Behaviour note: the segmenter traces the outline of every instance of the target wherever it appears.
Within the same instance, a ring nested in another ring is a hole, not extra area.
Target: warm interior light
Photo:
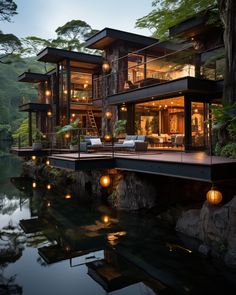
[[[207,193],[207,200],[210,204],[214,205],[218,205],[222,200],[222,193],[218,190],[216,188],[212,187]]]
[[[33,188],[36,188],[37,186],[36,182],[33,182],[32,185]]]
[[[111,179],[109,175],[103,175],[100,179],[100,183],[102,187],[108,187],[110,184],[111,183]]]
[[[104,73],[108,73],[110,70],[110,66],[108,62],[109,61],[104,61],[103,66],[102,64],[102,69]]]
[[[112,115],[113,114],[109,111],[107,111],[106,113],[105,111],[105,116],[107,119],[111,119]]]
[[[48,111],[47,114],[47,116],[50,116],[48,117],[52,116],[52,112],[50,111]]]
[[[36,156],[33,155],[32,158],[32,160],[36,160]]]
[[[75,117],[75,113],[72,113],[72,117]]]
[[[45,93],[46,96],[51,96],[51,91],[50,90],[46,90]]]
[[[51,184],[47,184],[47,189],[50,190],[51,188]]]
[[[106,133],[104,137],[105,141],[110,141],[111,140],[111,136],[108,132],[107,135]]]
[[[66,194],[65,197],[65,199],[71,199],[71,195],[70,194]]]
[[[103,222],[105,223],[109,223],[110,218],[108,217],[110,216],[104,215],[102,218]]]

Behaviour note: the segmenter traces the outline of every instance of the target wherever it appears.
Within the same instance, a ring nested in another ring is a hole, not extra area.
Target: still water
[[[156,218],[131,214],[114,212],[104,205],[81,202],[79,196],[66,195],[66,192],[56,193],[54,188],[48,189],[47,184],[37,183],[32,180],[20,177],[21,173],[21,161],[11,156],[0,157],[0,294],[51,295],[74,295],[78,294],[87,295],[101,295],[105,294],[124,295],[185,294],[236,294],[236,276],[234,271],[225,268],[190,249],[194,245],[194,241],[187,240],[161,225]]]

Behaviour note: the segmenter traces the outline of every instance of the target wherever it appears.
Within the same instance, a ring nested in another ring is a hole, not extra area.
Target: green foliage
[[[213,128],[220,129],[226,128],[231,136],[232,137],[236,136],[236,102],[232,104],[224,104],[223,106],[219,105],[215,105],[211,106],[211,107],[213,114]]]
[[[64,126],[60,128],[59,129],[56,133],[59,134],[64,134],[64,133],[72,131],[78,129],[79,121],[79,119],[76,119],[74,122]]]
[[[216,156],[220,156],[221,154],[222,149],[222,145],[218,142],[217,142],[214,149],[214,153]]]
[[[167,36],[168,30],[171,27],[188,18],[198,14],[202,11],[208,9],[217,4],[217,0],[197,0],[199,1],[193,0],[154,0],[152,3],[153,10],[145,16],[137,20],[136,27],[141,28],[147,28],[153,32],[153,36],[155,36],[159,38],[163,38]]]
[[[115,124],[114,136],[116,137],[125,133],[126,132],[126,128],[127,120],[117,120]]]
[[[37,128],[36,127],[34,134],[33,133],[33,138],[34,142],[38,142],[38,143],[42,141],[43,137],[43,133]]]
[[[230,143],[224,146],[221,151],[220,155],[223,157],[233,158],[236,159],[236,142],[232,142],[234,143]]]
[[[20,126],[13,134],[14,135],[12,135],[15,142],[17,142],[20,137],[21,146],[22,145],[27,145],[28,143],[28,119],[25,119]]]
[[[57,28],[56,31],[59,37],[63,37],[68,40],[83,39],[85,38],[86,34],[87,34],[92,30],[90,26],[85,21],[79,20],[71,20],[62,26]]]
[[[11,18],[15,15],[17,14],[17,7],[16,3],[12,0],[0,0],[0,21],[6,21],[10,22]]]
[[[21,46],[21,42],[15,35],[11,34],[5,34],[1,32],[0,33],[0,53],[7,54],[11,54],[15,52],[15,53],[20,52],[22,48]],[[5,56],[1,56],[1,60],[3,57]]]
[[[77,145],[78,143],[78,136],[75,136],[71,137],[71,139],[70,144],[73,145]]]

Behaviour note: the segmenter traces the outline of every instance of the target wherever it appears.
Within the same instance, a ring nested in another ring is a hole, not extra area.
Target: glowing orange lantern
[[[222,193],[218,190],[216,188],[212,187],[207,193],[207,200],[210,204],[215,205],[219,204],[222,200]]]
[[[111,181],[111,179],[109,175],[105,175],[100,178],[100,183],[102,187],[108,187],[110,185]]]
[[[52,116],[52,112],[50,111],[48,111],[47,114],[48,117],[51,117]]]
[[[109,223],[110,218],[108,218],[110,217],[106,215],[102,217],[103,222],[105,223]]]
[[[112,115],[112,112],[108,111],[106,113],[105,111],[105,116],[107,119],[111,119]]]
[[[46,96],[51,96],[51,91],[50,90],[46,90],[45,93]]]
[[[32,160],[36,160],[36,156],[32,156]]]
[[[51,188],[51,184],[47,184],[47,189],[50,190]]]
[[[33,182],[32,185],[33,188],[36,188],[37,185],[36,182]]]
[[[106,133],[104,137],[105,141],[109,142],[111,140],[111,136],[108,132],[107,135]]]
[[[104,61],[103,66],[102,64],[102,69],[104,73],[108,73],[110,70],[110,66],[108,62],[109,61]]]
[[[47,167],[48,166],[50,165],[50,161],[48,159],[46,162]]]
[[[65,197],[65,199],[71,199],[71,195],[70,194],[66,194]]]

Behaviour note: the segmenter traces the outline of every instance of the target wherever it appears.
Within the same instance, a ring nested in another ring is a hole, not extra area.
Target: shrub
[[[230,143],[224,146],[221,151],[220,155],[223,157],[236,158],[236,142],[232,143]]]
[[[216,156],[220,156],[221,154],[222,149],[222,145],[218,142],[217,142],[214,149],[214,153]]]

